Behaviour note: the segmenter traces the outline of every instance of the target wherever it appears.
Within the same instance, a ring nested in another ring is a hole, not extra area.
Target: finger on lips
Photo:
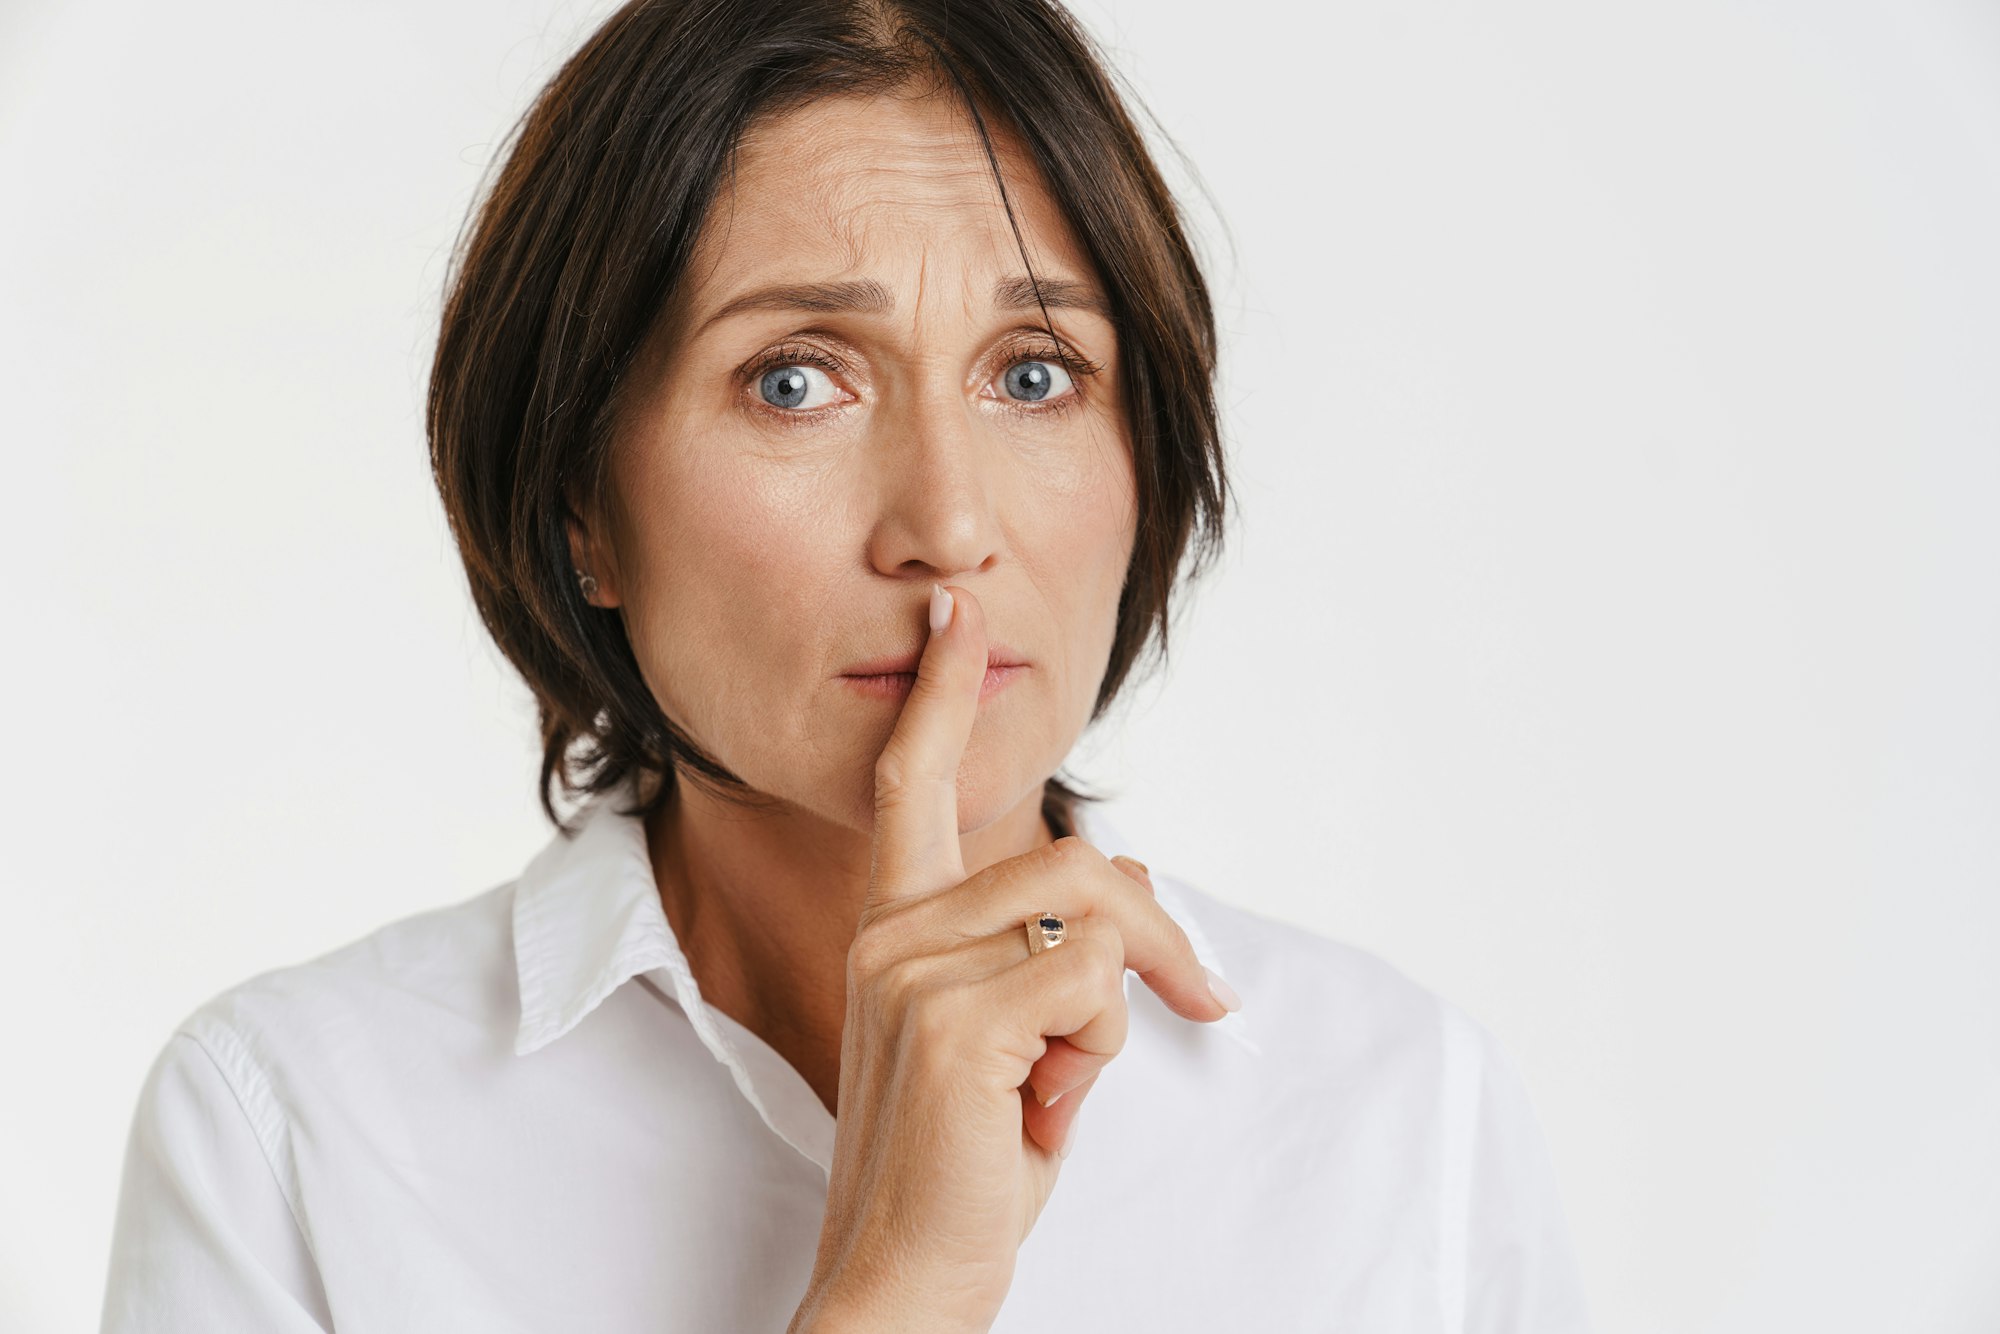
[[[924,895],[962,882],[965,877],[958,824],[957,775],[976,716],[986,668],[986,640],[983,616],[975,600],[965,590],[933,584],[928,623],[930,627],[912,686],[875,766],[876,806],[868,909]]]
[[[978,712],[986,669],[987,635],[983,609],[963,587],[932,584],[927,620],[929,629],[908,695],[875,765],[876,805],[870,886],[861,919],[864,926],[893,916],[896,946],[994,987],[997,1013],[1036,1018],[1016,1040],[1046,1044],[1022,1089],[1038,1106],[1026,1109],[1037,1140],[1067,1152],[1081,1095],[1126,1041],[1129,1016],[1122,997],[1126,969],[1137,972],[1171,1009],[1192,1020],[1213,1020],[1225,1013],[1185,932],[1159,904],[1147,866],[1130,856],[1106,857],[1081,837],[1068,836],[967,877],[960,843],[957,778]],[[1068,921],[1070,935],[1056,952],[1030,956],[1025,936],[1026,920],[1048,910]]]

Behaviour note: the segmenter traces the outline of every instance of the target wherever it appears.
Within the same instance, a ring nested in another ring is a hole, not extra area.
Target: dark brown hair
[[[1156,632],[1162,659],[1183,557],[1193,580],[1220,548],[1227,488],[1215,401],[1216,335],[1208,289],[1175,204],[1087,31],[1054,0],[632,0],[597,29],[537,96],[509,136],[510,148],[452,257],[425,418],[434,475],[482,620],[536,696],[543,738],[540,802],[556,825],[555,783],[573,797],[609,791],[633,776],[688,777],[736,801],[758,795],[666,719],[641,675],[620,615],[584,602],[572,567],[568,519],[601,499],[621,384],[661,313],[672,308],[710,204],[747,125],[822,96],[887,93],[927,77],[946,80],[970,111],[997,180],[1001,176],[987,121],[1003,125],[1025,149],[1096,269],[1111,304],[1137,477],[1137,532],[1110,658],[1090,720],[1101,717]],[[1101,800],[1051,776],[1043,805],[1058,835],[1072,831],[1074,802]],[[675,791],[665,780],[639,809],[650,818]],[[999,186],[1018,243],[1020,230],[1003,179]]]

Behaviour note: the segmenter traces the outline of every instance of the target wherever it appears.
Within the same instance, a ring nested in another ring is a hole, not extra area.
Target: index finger
[[[987,653],[983,613],[974,597],[962,587],[934,585],[929,620],[931,631],[918,662],[915,680],[875,768],[875,811],[868,906],[915,897],[955,885],[966,879],[960,841],[957,776],[979,706]]]

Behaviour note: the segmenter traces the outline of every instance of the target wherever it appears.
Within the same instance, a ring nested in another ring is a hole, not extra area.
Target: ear
[[[602,608],[612,608],[621,605],[620,584],[610,542],[601,537],[601,525],[589,522],[572,507],[568,511],[567,525],[572,568],[594,577],[596,582],[594,593],[588,599],[592,605]]]

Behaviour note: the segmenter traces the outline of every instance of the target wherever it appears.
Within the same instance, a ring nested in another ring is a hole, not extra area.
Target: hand
[[[1208,1022],[1225,1014],[1185,933],[1156,902],[1144,870],[1128,859],[1112,861],[1079,837],[1065,837],[966,877],[961,855],[956,776],[979,705],[987,653],[983,611],[969,592],[953,585],[949,623],[928,639],[910,694],[877,762],[871,881],[849,957],[835,1139],[827,1208],[814,1274],[794,1328],[987,1330],[1010,1287],[1018,1249],[1047,1202],[1086,1092],[1127,1038],[1124,971],[1130,966],[1177,1014]],[[1031,957],[1024,922],[1045,909],[1066,918],[1067,940]]]

